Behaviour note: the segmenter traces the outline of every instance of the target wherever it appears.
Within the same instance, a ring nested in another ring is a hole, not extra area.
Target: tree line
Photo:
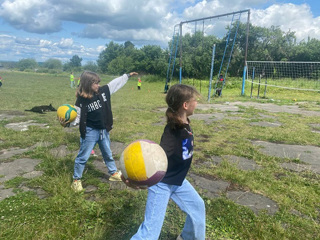
[[[39,69],[70,71],[87,70],[117,75],[127,72],[136,71],[146,74],[158,75],[164,77],[166,76],[171,49],[175,49],[175,43],[171,40],[168,44],[168,48],[164,49],[156,45],[148,45],[138,48],[130,41],[120,44],[113,41],[109,42],[100,54],[96,62],[92,61],[84,65],[81,64],[82,60],[78,55],[73,56],[69,62],[62,64],[60,60],[56,59],[49,59],[40,66],[32,59],[21,59],[15,67],[22,71],[28,69],[41,68]],[[193,34],[187,34],[182,37],[182,75],[187,78],[193,78],[204,79],[209,78],[210,74],[213,44],[216,46],[214,68],[214,73],[218,73],[221,66],[222,72],[226,71],[227,62],[230,60],[228,71],[228,76],[241,76],[243,72],[246,41],[246,24],[240,23],[237,29],[236,23],[227,28],[230,33],[230,37],[228,41],[228,34],[220,38],[213,36],[205,36],[200,31]],[[248,47],[247,60],[254,61],[305,61],[320,62],[320,41],[306,36],[303,40],[298,42],[294,32],[291,31],[285,32],[278,27],[273,26],[269,28],[253,26],[251,23],[248,38]],[[178,46],[178,53],[175,63],[174,75],[178,77],[179,67],[179,54],[180,46]],[[233,52],[230,58],[228,51],[225,51],[226,42],[230,42],[227,49],[231,49],[231,45],[234,41]],[[236,31],[238,35],[233,42]]]

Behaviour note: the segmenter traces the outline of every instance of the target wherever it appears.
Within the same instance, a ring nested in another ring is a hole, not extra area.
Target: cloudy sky
[[[175,25],[183,21],[201,18],[250,9],[250,18],[253,25],[265,27],[278,26],[284,31],[294,31],[299,41],[305,40],[309,37],[320,39],[320,0],[160,0],[30,0],[0,0],[0,61],[16,61],[26,58],[33,58],[40,62],[52,58],[60,59],[64,63],[70,60],[72,56],[77,55],[84,59],[82,63],[97,60],[99,54],[110,41],[121,43],[130,40],[137,48],[147,44],[160,45],[165,49],[172,36]],[[189,29],[203,30],[207,35],[212,31],[217,33],[219,29],[213,27],[213,21],[188,24]],[[241,15],[241,21],[246,21],[246,15]],[[230,23],[232,16],[224,21]],[[184,32],[188,31],[186,26]]]

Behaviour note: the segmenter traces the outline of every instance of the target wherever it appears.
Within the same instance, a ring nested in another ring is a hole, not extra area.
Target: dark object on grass
[[[53,111],[57,111],[52,105],[51,103],[50,105],[46,105],[36,106],[32,108],[29,110],[24,110],[26,111],[30,111],[38,113],[43,114],[46,112]]]

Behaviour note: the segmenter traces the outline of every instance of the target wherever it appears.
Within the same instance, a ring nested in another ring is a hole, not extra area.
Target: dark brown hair
[[[92,98],[94,94],[94,92],[92,89],[92,84],[97,83],[99,83],[101,80],[98,74],[89,71],[85,71],[81,74],[80,79],[80,83],[78,88],[76,94],[77,97],[81,96],[85,98]]]
[[[171,86],[166,96],[166,102],[168,106],[168,107],[166,111],[167,122],[172,129],[183,126],[183,123],[178,114],[178,110],[183,106],[184,102],[189,102],[192,98],[200,96],[200,95],[196,89],[192,86],[181,84],[177,84],[172,86]]]

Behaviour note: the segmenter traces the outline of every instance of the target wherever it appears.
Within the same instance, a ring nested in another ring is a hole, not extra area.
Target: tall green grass
[[[23,111],[37,105],[53,104],[56,108],[62,104],[75,102],[75,90],[70,88],[68,74],[59,74],[55,75],[17,72],[3,72],[1,75],[4,80],[0,92],[1,107],[0,112],[16,114],[16,118],[0,121],[0,150],[16,147],[26,148],[40,142],[52,144],[45,148],[45,144],[23,154],[6,160],[11,161],[18,158],[28,157],[42,160],[37,169],[44,172],[43,176],[31,180],[20,177],[1,183],[0,187],[15,188],[17,194],[0,202],[0,239],[129,239],[135,233],[143,219],[147,192],[127,189],[112,189],[110,185],[101,180],[102,174],[94,169],[90,158],[83,180],[84,186],[95,185],[98,189],[92,193],[76,194],[70,188],[75,154],[71,153],[63,158],[55,158],[50,153],[51,149],[64,145],[73,153],[79,149],[79,130],[68,131],[60,126],[56,118],[56,113],[39,114]],[[256,216],[249,208],[238,205],[226,198],[224,194],[218,198],[207,198],[203,189],[198,189],[206,203],[207,239],[319,239],[320,234],[319,221],[320,194],[319,175],[309,172],[296,173],[282,169],[279,164],[292,160],[268,156],[260,152],[258,147],[251,144],[252,139],[281,143],[320,146],[318,133],[311,132],[310,124],[320,124],[319,117],[295,115],[284,113],[270,113],[258,109],[241,107],[238,113],[239,119],[227,119],[207,125],[203,121],[193,120],[192,124],[195,134],[195,155],[191,171],[207,178],[218,178],[229,182],[236,187],[265,195],[278,203],[279,211],[274,215],[268,215],[265,211]],[[151,76],[142,76],[142,90],[137,90],[137,79],[133,78],[120,90],[112,96],[112,105],[114,116],[114,128],[111,132],[111,140],[127,144],[136,139],[143,138],[159,142],[163,130],[164,112],[158,109],[165,107],[164,80]],[[160,239],[165,240],[175,239],[183,227],[185,215],[170,201]],[[201,164],[205,162],[210,163],[210,158],[214,156],[235,155],[251,159],[263,167],[258,171],[242,171],[225,161],[219,165]],[[250,99],[246,88],[246,96],[241,96],[237,81],[234,85],[226,87],[221,98],[213,98],[212,103],[238,101],[270,101],[266,99]],[[298,104],[304,108],[319,111],[319,98],[310,97],[308,92],[302,94],[303,103],[298,103],[275,93],[278,104]],[[4,127],[7,123],[31,120],[50,125],[47,129],[32,127],[27,132],[18,132]],[[250,122],[260,121],[258,113],[270,116],[269,121],[274,121],[273,116],[283,125],[278,128],[267,128],[251,126]],[[21,186],[43,189],[48,197],[41,199],[32,192],[21,192]],[[200,103],[207,103],[207,93],[203,85],[201,90],[203,97]],[[112,78],[101,74],[102,84],[106,84]],[[196,110],[200,114],[206,111]],[[217,112],[210,109],[211,114]]]

